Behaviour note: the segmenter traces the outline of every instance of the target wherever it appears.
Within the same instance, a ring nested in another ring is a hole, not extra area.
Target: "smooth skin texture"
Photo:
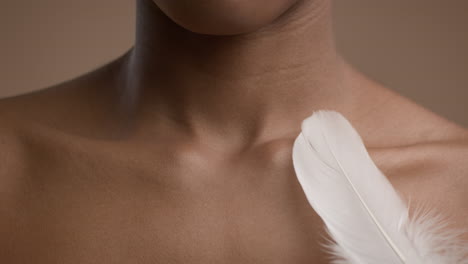
[[[172,20],[179,25],[193,32],[204,34],[217,35],[229,35],[253,32],[259,28],[269,24],[285,12],[287,9],[292,7],[299,0],[224,0],[220,1],[216,0],[179,0],[175,1],[171,0],[154,0],[157,6]]]
[[[468,185],[468,131],[398,95],[366,77],[350,65],[336,52],[330,21],[330,2],[326,0],[273,1],[273,12],[266,0],[246,1],[196,1],[201,5],[190,14],[178,11],[177,5],[188,1],[138,0],[137,33],[134,47],[112,62],[79,77],[37,92],[0,100],[0,263],[123,263],[296,263],[327,263],[328,257],[319,244],[325,241],[322,222],[308,204],[295,175],[291,157],[293,141],[300,131],[301,121],[317,109],[334,109],[345,115],[361,134],[374,161],[412,206],[425,205],[450,218],[452,228],[468,228],[468,203],[466,193]],[[236,5],[237,9],[232,15],[229,9],[216,9],[221,5]],[[249,13],[253,7],[261,19]],[[198,14],[203,14],[203,20],[194,21]]]

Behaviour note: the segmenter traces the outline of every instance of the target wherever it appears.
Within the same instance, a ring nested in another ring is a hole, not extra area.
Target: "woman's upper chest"
[[[318,243],[324,242],[321,221],[308,204],[298,183],[291,164],[287,143],[282,142],[250,151],[238,156],[216,156],[193,150],[172,150],[148,152],[104,147],[93,149],[89,146],[56,146],[43,151],[39,148],[35,148],[35,162],[30,164],[27,177],[22,177],[13,187],[2,224],[4,252],[0,257],[13,263],[28,260],[41,263],[162,263],[322,263],[325,256]]]

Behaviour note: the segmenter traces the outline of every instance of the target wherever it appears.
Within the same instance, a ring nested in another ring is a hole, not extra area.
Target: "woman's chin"
[[[180,26],[192,32],[200,34],[211,35],[224,36],[244,34],[248,33],[253,32],[261,28],[268,23],[255,23],[257,24],[249,23],[236,23],[236,21],[228,21],[216,19],[211,19],[207,18],[202,20],[201,19],[193,21],[191,20],[178,20],[176,17],[171,19]]]
[[[156,4],[169,18],[182,27],[188,30],[196,33],[212,35],[230,35],[243,34],[255,31],[271,23],[289,9],[297,0],[194,0],[153,0]]]

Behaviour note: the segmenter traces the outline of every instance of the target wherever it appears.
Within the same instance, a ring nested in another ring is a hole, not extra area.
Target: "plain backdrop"
[[[334,0],[334,23],[338,47],[341,53],[353,64],[371,78],[393,89],[432,110],[466,127],[468,126],[468,14],[468,1],[456,0],[352,0]],[[42,89],[75,77],[98,67],[122,54],[132,46],[134,35],[135,0],[40,0],[7,1],[0,0],[0,98]]]

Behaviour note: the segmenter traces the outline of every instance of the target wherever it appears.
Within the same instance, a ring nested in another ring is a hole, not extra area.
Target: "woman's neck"
[[[344,77],[343,62],[335,50],[331,21],[330,2],[326,0],[300,1],[270,25],[248,34],[229,36],[213,36],[194,33],[179,26],[163,14],[151,0],[139,0],[137,10],[137,28],[135,45],[128,55],[124,69],[127,77],[125,86],[128,103],[144,107],[198,135],[202,134],[221,138],[230,142],[249,141],[286,134],[299,129],[300,121],[319,108],[336,108],[346,96],[347,90],[343,88]]]

